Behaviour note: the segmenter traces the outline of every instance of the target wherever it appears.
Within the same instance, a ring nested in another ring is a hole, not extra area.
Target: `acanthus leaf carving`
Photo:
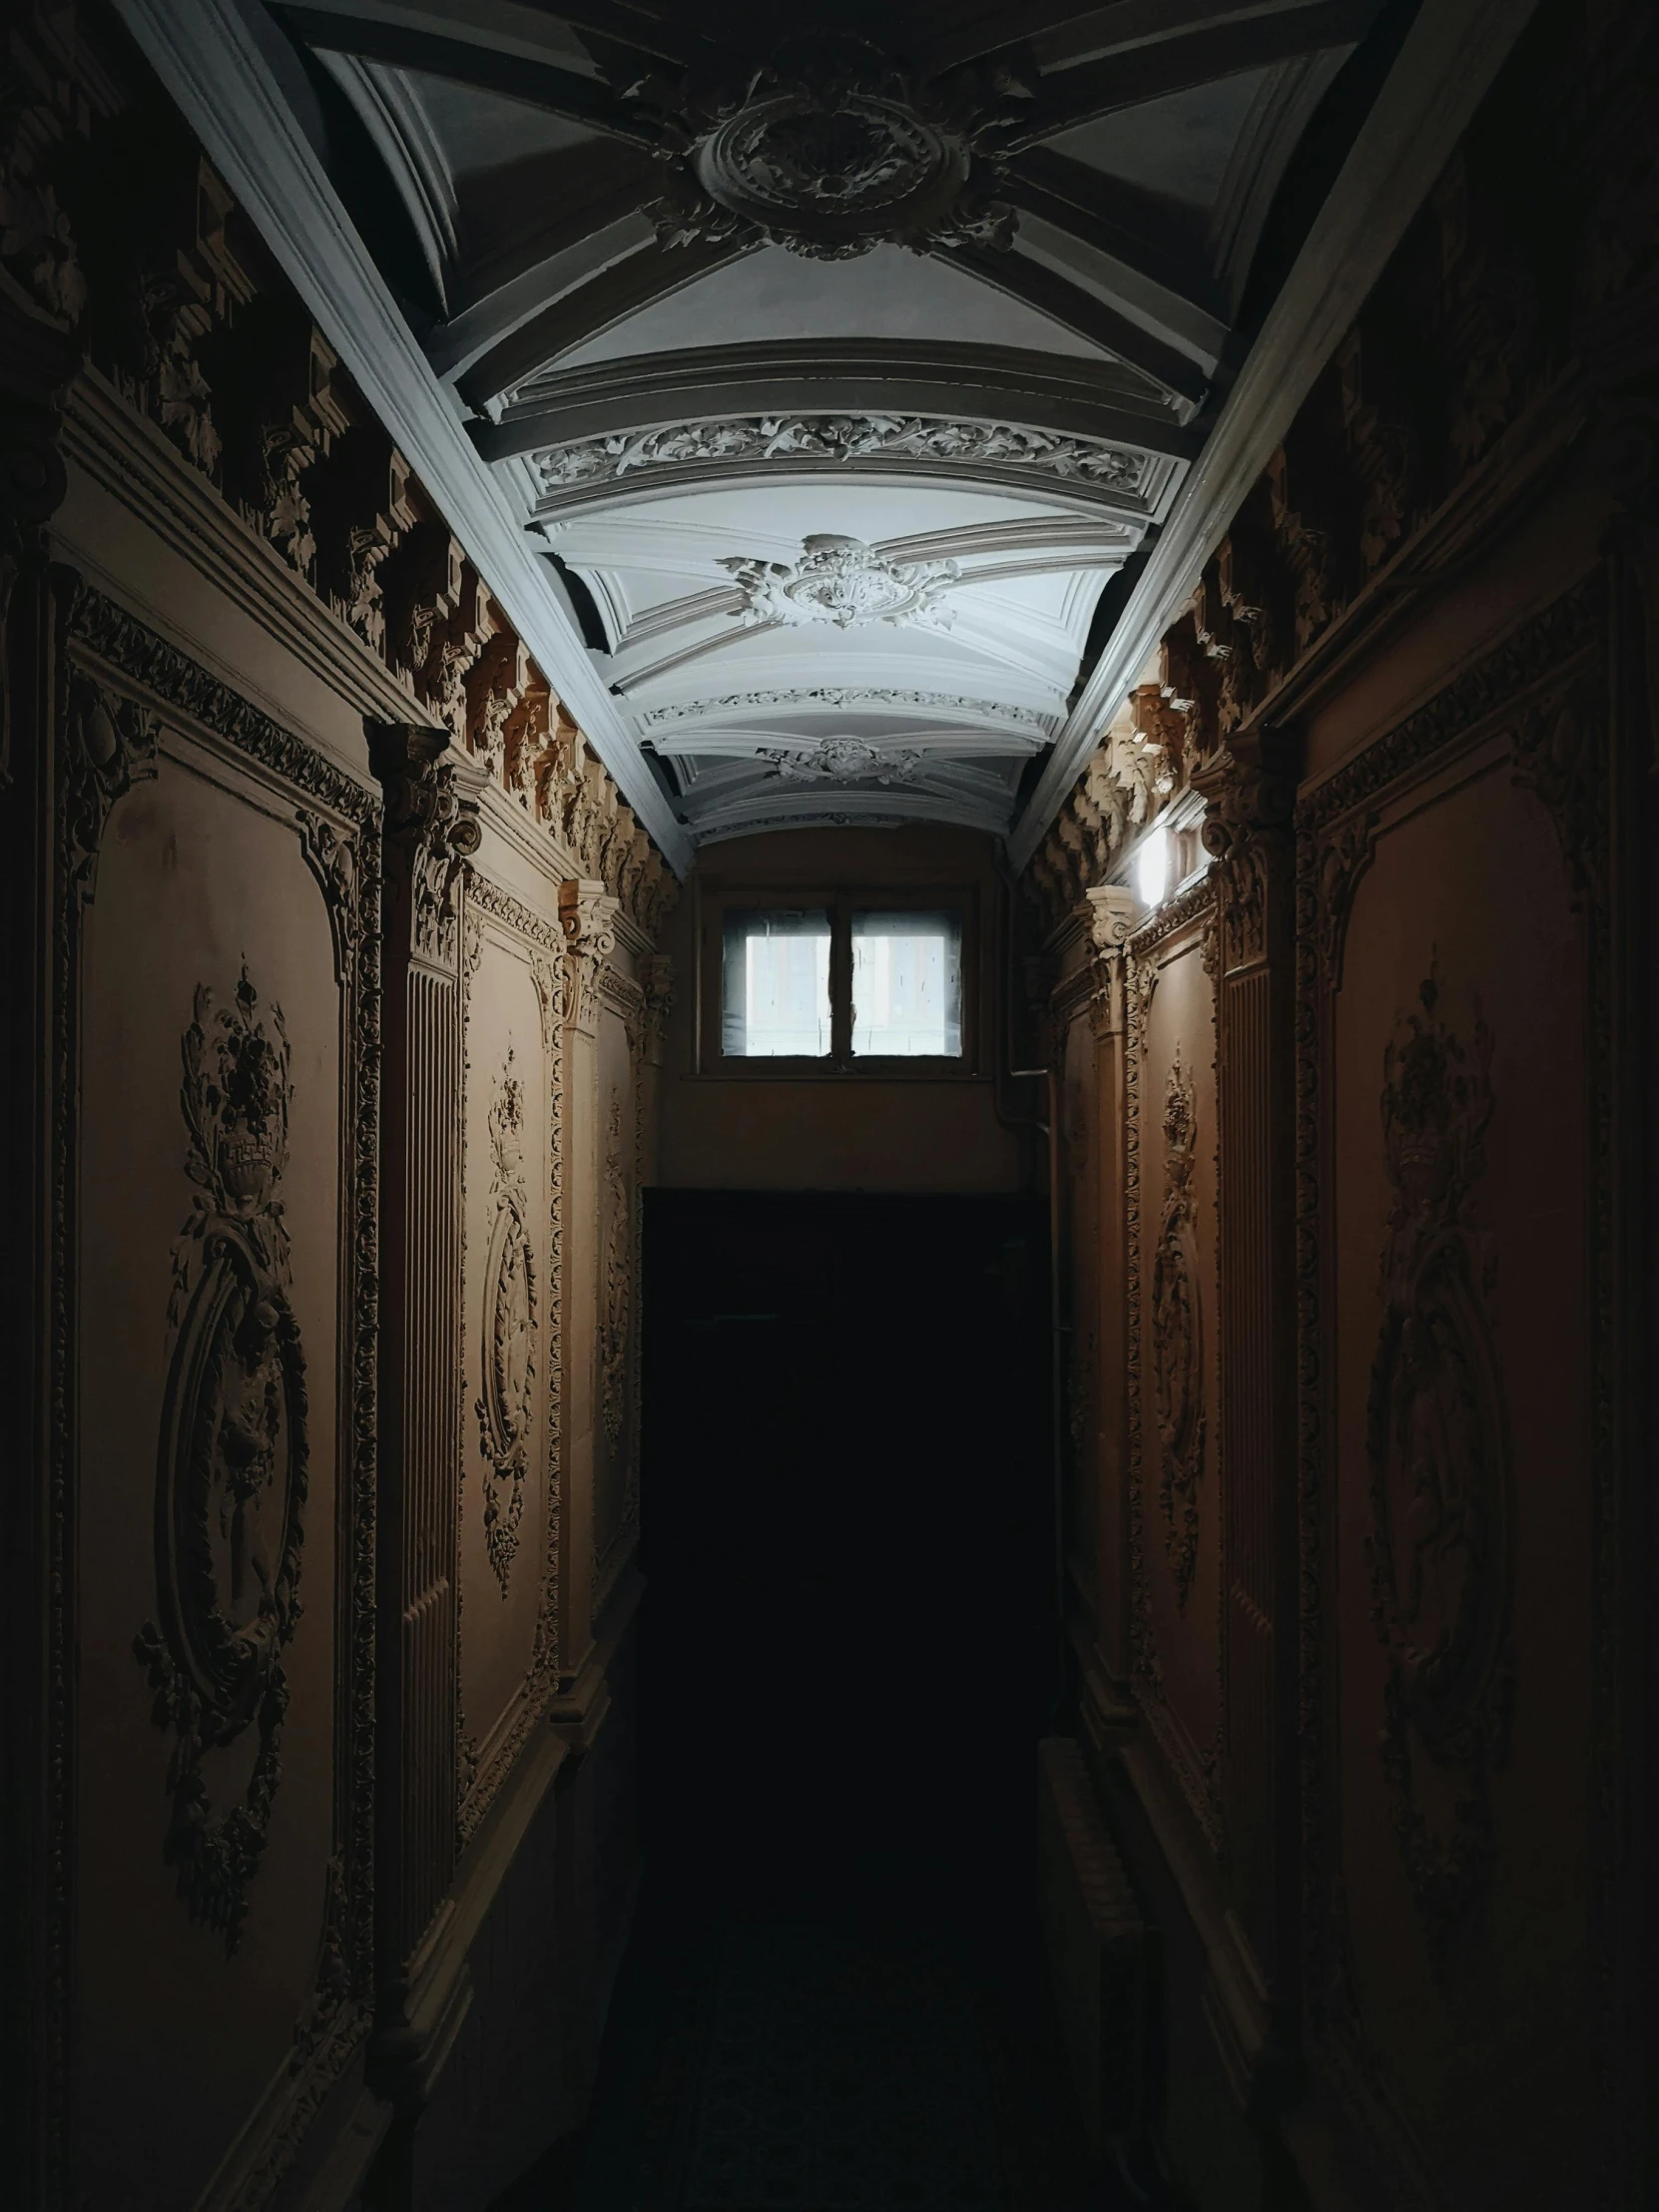
[[[65,718],[67,788],[65,794],[66,856],[73,886],[83,895],[91,896],[104,827],[114,806],[136,783],[156,776],[161,723],[153,710],[104,686],[83,669],[70,675]]]
[[[563,882],[559,888],[559,914],[565,941],[563,1025],[592,1033],[598,1020],[601,976],[616,941],[615,920],[619,902],[605,890],[602,883],[588,878]]]

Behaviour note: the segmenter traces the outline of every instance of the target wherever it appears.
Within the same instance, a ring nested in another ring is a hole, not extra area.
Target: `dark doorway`
[[[1035,1743],[1057,1691],[1050,1513],[1048,1278],[1044,1211],[1023,1199],[657,1192],[646,1206],[640,1763],[647,1875],[570,2198],[556,2157],[505,2200],[517,2212],[895,2212],[898,2205],[964,2212],[1075,2212],[1099,2202],[1067,2090],[1035,1937]]]
[[[654,1191],[646,1208],[641,1768],[648,1864],[746,1904],[820,1912],[1012,1896],[1033,1794],[1034,1741],[1055,1686],[1048,1429],[1048,1275],[1043,1211],[1024,1198],[844,1196]]]

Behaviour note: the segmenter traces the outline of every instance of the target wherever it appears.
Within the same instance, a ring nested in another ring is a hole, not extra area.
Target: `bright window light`
[[[1169,839],[1166,828],[1161,823],[1150,830],[1142,839],[1136,854],[1136,885],[1141,900],[1151,908],[1161,904],[1166,892],[1169,867]]]
[[[828,1057],[831,1042],[830,990],[830,922],[828,911],[729,909],[724,918],[722,1048],[727,1057]]]
[[[852,915],[852,1052],[855,1057],[961,1057],[961,926],[958,912],[865,911]]]

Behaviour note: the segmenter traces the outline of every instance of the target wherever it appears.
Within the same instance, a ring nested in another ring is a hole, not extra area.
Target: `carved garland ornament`
[[[1198,1265],[1191,1187],[1196,1158],[1197,1116],[1195,1087],[1177,1052],[1167,1080],[1164,1108],[1164,1194],[1151,1272],[1154,1378],[1161,1455],[1159,1498],[1167,1528],[1167,1553],[1180,1605],[1184,1606],[1195,1571],[1199,1530],[1197,1490],[1203,1464],[1206,1429],[1203,1370],[1204,1355]]]
[[[524,1089],[509,1046],[488,1118],[495,1210],[484,1273],[483,1387],[475,1408],[487,1469],[484,1484],[484,1531],[488,1556],[505,1600],[523,1512],[525,1478],[534,1419],[538,1315],[536,1266],[528,1232],[528,1202],[523,1163]]]
[[[1367,1415],[1371,1529],[1367,1539],[1374,1621],[1389,1662],[1381,1745],[1407,1876],[1439,1958],[1486,1884],[1491,1856],[1490,1774],[1505,1754],[1509,1715],[1507,1470],[1500,1388],[1470,1200],[1483,1168],[1482,1140],[1492,1112],[1489,1033],[1476,1015],[1466,1038],[1440,1017],[1441,985],[1432,970],[1384,1049],[1381,1129],[1392,1196],[1382,1266],[1384,1315],[1373,1361]]]
[[[1029,708],[969,695],[952,695],[908,688],[829,686],[791,689],[762,689],[646,709],[638,719],[642,731],[699,717],[762,710],[772,707],[876,711],[893,708],[943,716],[963,715],[977,719],[984,718],[1028,730],[1045,739],[1052,734],[1055,720]]]
[[[169,1323],[175,1334],[158,1467],[156,1541],[159,1622],[146,1622],[133,1646],[155,1693],[154,1722],[177,1737],[168,1772],[173,1814],[163,1849],[193,1922],[204,1922],[237,1947],[280,1773],[280,1738],[288,1695],[281,1657],[300,1615],[298,1587],[307,1466],[305,1371],[289,1290],[289,1251],[278,1188],[287,1158],[290,1052],[279,1008],[263,1017],[245,965],[231,1004],[215,1012],[208,985],[197,988],[194,1020],[184,1035],[182,1105],[190,1140],[186,1169],[200,1188],[175,1252]],[[257,1737],[252,1769],[235,1804],[216,1815],[208,1766],[252,1729]]]
[[[1144,494],[1156,465],[1150,454],[1085,436],[1065,435],[1015,424],[878,414],[846,414],[830,416],[754,416],[666,425],[643,431],[618,432],[541,448],[529,458],[544,497],[621,480],[634,473],[672,468],[722,468],[755,461],[830,461],[842,464],[869,460],[1011,467],[1130,496]]]

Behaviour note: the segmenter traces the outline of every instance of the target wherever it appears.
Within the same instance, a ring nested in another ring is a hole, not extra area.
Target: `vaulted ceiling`
[[[295,7],[270,0],[269,16],[299,57],[330,177],[476,448],[494,474],[615,706],[618,729],[694,843],[797,822],[928,818],[1006,831],[1063,725],[1102,636],[1101,594],[1158,530],[1197,460],[1238,348],[1234,333],[1270,211],[1317,110],[1379,14],[1380,0],[902,0],[783,9],[754,0],[573,0],[554,8],[503,0],[335,0]]]

